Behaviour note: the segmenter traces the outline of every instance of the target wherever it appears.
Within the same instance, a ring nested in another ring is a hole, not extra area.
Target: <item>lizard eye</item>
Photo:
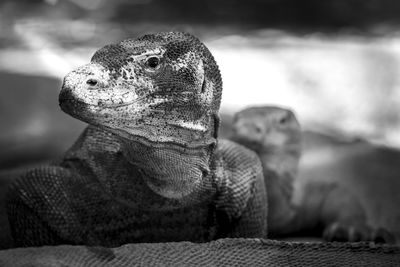
[[[284,116],[279,119],[279,123],[280,125],[284,125],[290,122],[292,118],[292,117],[291,113],[286,113]]]
[[[285,117],[284,117],[280,119],[279,122],[279,123],[283,125],[284,124],[287,122],[287,118]]]
[[[149,67],[153,69],[157,68],[157,67],[160,63],[160,59],[158,57],[152,56],[153,57],[149,57],[147,60],[147,62],[146,62]]]
[[[95,79],[91,78],[87,80],[86,83],[91,86],[93,86],[97,85],[98,81]]]
[[[260,134],[262,131],[261,127],[257,126],[254,126],[254,129],[256,133]]]

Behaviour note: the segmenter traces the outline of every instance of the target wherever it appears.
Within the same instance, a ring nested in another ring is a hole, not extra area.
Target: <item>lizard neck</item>
[[[292,176],[296,176],[301,153],[300,149],[301,149],[300,145],[291,145],[281,148],[275,148],[263,149],[259,151],[259,155],[261,159],[263,167],[265,171],[272,171],[280,175],[288,174]]]
[[[294,192],[294,184],[297,173],[300,156],[300,146],[294,145],[266,150],[262,150],[259,154],[263,167],[264,174],[266,181],[269,210],[268,217],[269,228],[273,234],[283,232],[294,219],[295,213],[293,209],[292,201]]]
[[[137,139],[133,140],[124,139],[121,141],[123,154],[131,164],[138,168],[141,173],[144,180],[151,189],[158,194],[167,198],[180,199],[198,190],[204,178],[210,174],[210,162],[216,140],[209,145],[194,147],[184,147],[176,144],[159,142],[155,143],[144,140]]]

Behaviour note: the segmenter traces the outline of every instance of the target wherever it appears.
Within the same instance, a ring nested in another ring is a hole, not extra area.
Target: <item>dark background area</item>
[[[21,0],[17,1],[4,0],[0,2],[1,18],[1,46],[18,45],[18,40],[15,40],[11,27],[16,20],[27,19],[35,19],[53,22],[65,20],[73,21],[80,20],[89,21],[99,24],[108,24],[107,28],[113,28],[109,25],[116,24],[123,36],[144,31],[143,23],[150,29],[164,28],[169,29],[181,28],[194,30],[201,36],[215,32],[222,34],[233,32],[244,34],[248,31],[269,28],[285,30],[295,34],[303,34],[321,32],[329,34],[350,33],[365,35],[378,35],[396,32],[400,21],[400,4],[394,0],[327,0],[323,1],[315,0],[230,0],[216,0],[194,1],[174,0],[170,1],[156,0],[118,0],[114,1],[94,0]],[[59,36],[65,34],[62,29],[56,29],[57,24],[52,24],[48,30]],[[103,38],[108,39],[105,35],[84,39],[85,44]],[[68,44],[71,40],[61,39],[63,43]]]
[[[94,19],[98,21],[108,21],[120,23],[157,23],[203,25],[227,25],[241,29],[250,28],[262,28],[269,27],[310,31],[320,30],[335,31],[348,27],[358,31],[368,32],[378,24],[385,24],[391,27],[396,27],[399,23],[400,2],[393,0],[327,0],[323,1],[315,0],[229,0],[213,0],[195,1],[173,0],[169,1],[155,0],[135,0],[131,1],[125,0],[108,1],[96,0],[71,1],[63,0],[25,0],[13,1],[2,0],[3,19],[11,20],[17,17],[30,16],[45,16],[49,18],[88,19]]]

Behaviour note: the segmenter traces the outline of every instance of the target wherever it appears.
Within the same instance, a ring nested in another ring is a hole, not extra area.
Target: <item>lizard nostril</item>
[[[90,78],[92,79],[88,79],[86,82],[88,85],[93,86],[97,85],[98,81],[96,79]]]

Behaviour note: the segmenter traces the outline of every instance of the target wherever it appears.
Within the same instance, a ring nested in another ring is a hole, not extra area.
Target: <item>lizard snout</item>
[[[59,104],[61,108],[63,111],[68,113],[68,111],[75,108],[75,105],[78,101],[79,97],[76,93],[76,86],[73,85],[69,80],[68,74],[64,79],[63,84],[61,90],[59,94]]]
[[[59,100],[60,106],[66,105],[70,102],[78,102],[85,103],[91,105],[97,105],[99,99],[97,99],[100,95],[99,93],[107,87],[108,83],[109,75],[107,71],[101,65],[97,64],[90,63],[80,67],[72,71],[66,75],[63,81],[62,88],[59,96]]]

